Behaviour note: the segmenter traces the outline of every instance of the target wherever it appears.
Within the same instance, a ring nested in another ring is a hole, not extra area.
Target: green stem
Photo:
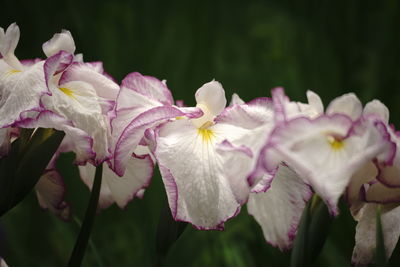
[[[100,193],[102,177],[102,172],[103,168],[102,164],[97,167],[94,180],[89,202],[79,235],[76,242],[69,261],[68,266],[81,266],[82,262],[89,239],[94,222],[95,217]]]

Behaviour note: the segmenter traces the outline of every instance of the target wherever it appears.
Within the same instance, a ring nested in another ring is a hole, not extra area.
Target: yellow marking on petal
[[[12,69],[10,70],[5,74],[7,75],[11,75],[22,72],[20,70]]]
[[[60,90],[69,97],[74,98],[75,98],[74,92],[70,89],[64,87],[60,87],[59,90]]]
[[[211,142],[212,138],[214,138],[214,132],[210,129],[203,128],[199,128],[198,131],[198,133],[202,138],[203,143],[207,143]]]
[[[333,136],[328,136],[327,139],[331,147],[334,151],[336,151],[340,150],[344,148],[344,141],[338,138],[336,138]]]
[[[199,129],[206,129],[211,126],[215,124],[214,123],[210,121],[206,121],[204,124],[199,127]]]
[[[185,118],[184,116],[178,116],[174,118],[177,120],[181,120]]]

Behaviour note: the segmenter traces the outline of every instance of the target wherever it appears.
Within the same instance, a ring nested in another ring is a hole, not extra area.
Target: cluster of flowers
[[[152,177],[154,165],[158,164],[166,190],[171,211],[175,220],[189,222],[199,229],[223,229],[224,222],[238,214],[242,205],[246,204],[249,212],[261,226],[266,240],[284,251],[292,246],[302,212],[311,196],[316,193],[324,200],[332,215],[338,215],[337,201],[343,195],[350,207],[354,218],[358,221],[353,261],[362,264],[372,261],[375,244],[375,211],[377,204],[382,206],[382,220],[387,254],[391,255],[400,234],[400,207],[400,156],[397,150],[400,140],[399,134],[390,126],[388,109],[378,100],[371,101],[364,107],[354,94],[346,94],[333,100],[325,110],[319,96],[311,91],[307,92],[308,104],[290,101],[282,88],[272,89],[272,98],[261,97],[246,103],[235,94],[228,107],[223,87],[216,81],[207,82],[194,94],[198,105],[188,108],[180,101],[174,101],[165,81],[135,73],[128,74],[119,86],[104,70],[101,62],[84,62],[81,54],[75,54],[75,44],[69,31],[63,31],[42,45],[46,59],[20,60],[13,54],[19,40],[19,27],[12,23],[6,32],[0,27],[0,157],[6,156],[12,142],[23,128],[53,128],[65,132],[65,138],[35,188],[40,205],[64,218],[69,216],[69,208],[63,199],[65,190],[63,182],[55,167],[56,160],[60,153],[71,151],[75,153],[82,180],[91,188],[96,165],[105,163],[100,198],[100,207],[105,208],[114,203],[123,209],[132,198],[142,196]]]

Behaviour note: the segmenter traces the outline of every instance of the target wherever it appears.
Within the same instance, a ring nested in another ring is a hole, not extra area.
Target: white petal
[[[31,67],[29,67],[22,71],[14,70],[1,59],[0,60],[0,115],[0,127],[8,126],[19,120],[22,113],[31,110],[41,110],[40,99],[43,94],[49,93],[45,83],[43,69],[44,62],[39,62]]]
[[[176,120],[162,126],[159,130],[157,140],[157,147],[155,153],[167,192],[169,203],[175,219],[190,222],[200,229],[221,229],[225,221],[236,214],[240,210],[240,205],[233,194],[228,179],[224,176],[223,157],[215,152],[215,145],[223,140],[212,132],[202,132],[195,127],[189,120]]]
[[[200,88],[196,92],[195,97],[197,102],[197,106],[203,111],[204,115],[197,119],[192,121],[197,127],[201,127],[205,123],[209,121],[212,122],[215,116],[219,115],[225,107],[227,102],[225,96],[225,92],[222,86],[219,82],[215,81],[210,82],[205,84]]]
[[[229,105],[230,106],[236,105],[240,105],[245,103],[239,96],[238,94],[234,93],[232,96],[231,101]]]
[[[8,64],[14,68],[21,71],[23,67],[17,58],[15,57],[14,52],[17,45],[19,41],[20,36],[20,32],[19,28],[16,23],[12,23],[7,29],[5,33],[3,28],[0,28],[0,53],[4,59],[7,63]]]
[[[348,184],[351,177],[361,166],[370,161],[388,148],[391,145],[382,137],[380,132],[375,127],[364,125],[358,127],[363,130],[355,129],[350,119],[342,115],[337,114],[332,116],[321,116],[314,120],[310,120],[305,118],[299,118],[292,120],[281,126],[276,128],[271,136],[267,148],[265,158],[265,163],[268,169],[272,171],[281,162],[285,162],[290,167],[294,169],[305,182],[311,184],[318,194],[323,198],[330,208],[332,213],[336,214],[337,210],[336,204],[339,198]]]
[[[363,115],[374,115],[380,118],[383,122],[387,124],[389,121],[389,112],[388,108],[380,101],[375,99],[366,104],[363,111]]]
[[[370,185],[366,184],[363,189],[365,190],[365,201],[369,202],[386,204],[387,203],[399,203],[400,201],[400,188],[392,188],[388,187],[377,181],[377,182]]]
[[[348,93],[336,98],[331,102],[327,108],[326,113],[327,114],[336,114],[334,113],[344,114],[348,116],[353,120],[357,119],[361,116],[362,112],[362,105],[360,101],[355,94],[351,93]]]
[[[364,266],[371,263],[374,259],[376,243],[376,212],[377,204],[368,204],[363,208],[361,217],[359,220],[356,228],[355,245],[353,252],[352,261],[357,266]],[[386,205],[382,207],[381,215],[382,229],[384,236],[385,249],[387,258],[389,258],[395,247],[400,235],[400,224],[398,223],[400,219],[400,206]]]
[[[272,182],[271,187],[265,192],[255,194],[251,194],[247,205],[249,214],[253,216],[262,228],[266,241],[273,245],[278,247],[282,250],[286,250],[290,248],[296,235],[298,224],[305,206],[307,202],[312,195],[312,191],[310,190],[309,186],[302,182],[295,172],[286,167],[281,165],[275,177]]]
[[[64,30],[60,33],[54,34],[54,36],[48,41],[43,44],[42,48],[44,52],[47,57],[50,57],[56,54],[60,51],[63,50],[68,52],[72,54],[74,54],[75,50],[75,44],[71,34],[68,30]]]

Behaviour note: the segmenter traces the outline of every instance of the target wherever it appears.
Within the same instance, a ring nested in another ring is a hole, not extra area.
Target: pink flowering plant
[[[237,216],[244,205],[259,224],[267,242],[283,251],[292,250],[292,266],[309,266],[319,253],[327,234],[321,223],[329,223],[339,214],[338,201],[344,198],[357,224],[352,262],[357,266],[363,266],[374,262],[383,263],[390,257],[400,237],[400,156],[398,150],[400,135],[389,122],[389,109],[377,99],[363,105],[354,93],[338,96],[325,108],[317,93],[307,91],[308,104],[290,100],[281,87],[272,89],[271,97],[264,96],[245,102],[235,93],[229,105],[222,84],[214,80],[205,83],[193,94],[197,105],[189,107],[174,99],[166,81],[134,72],[127,74],[120,84],[104,71],[102,62],[85,62],[82,54],[77,54],[74,39],[69,31],[64,30],[43,44],[43,58],[20,60],[14,53],[21,33],[15,22],[6,29],[0,28],[0,212],[2,216],[23,200],[30,191],[35,190],[39,206],[66,221],[71,217],[70,206],[65,199],[66,186],[55,164],[61,153],[72,152],[82,180],[92,192],[79,235],[69,261],[69,266],[80,266],[97,211],[115,204],[123,210],[134,198],[142,198],[152,179],[155,166],[159,167],[166,194],[168,208],[160,221],[157,232],[157,248],[162,259],[187,223],[199,230],[223,230],[225,222]],[[176,230],[171,238],[170,230]]]

